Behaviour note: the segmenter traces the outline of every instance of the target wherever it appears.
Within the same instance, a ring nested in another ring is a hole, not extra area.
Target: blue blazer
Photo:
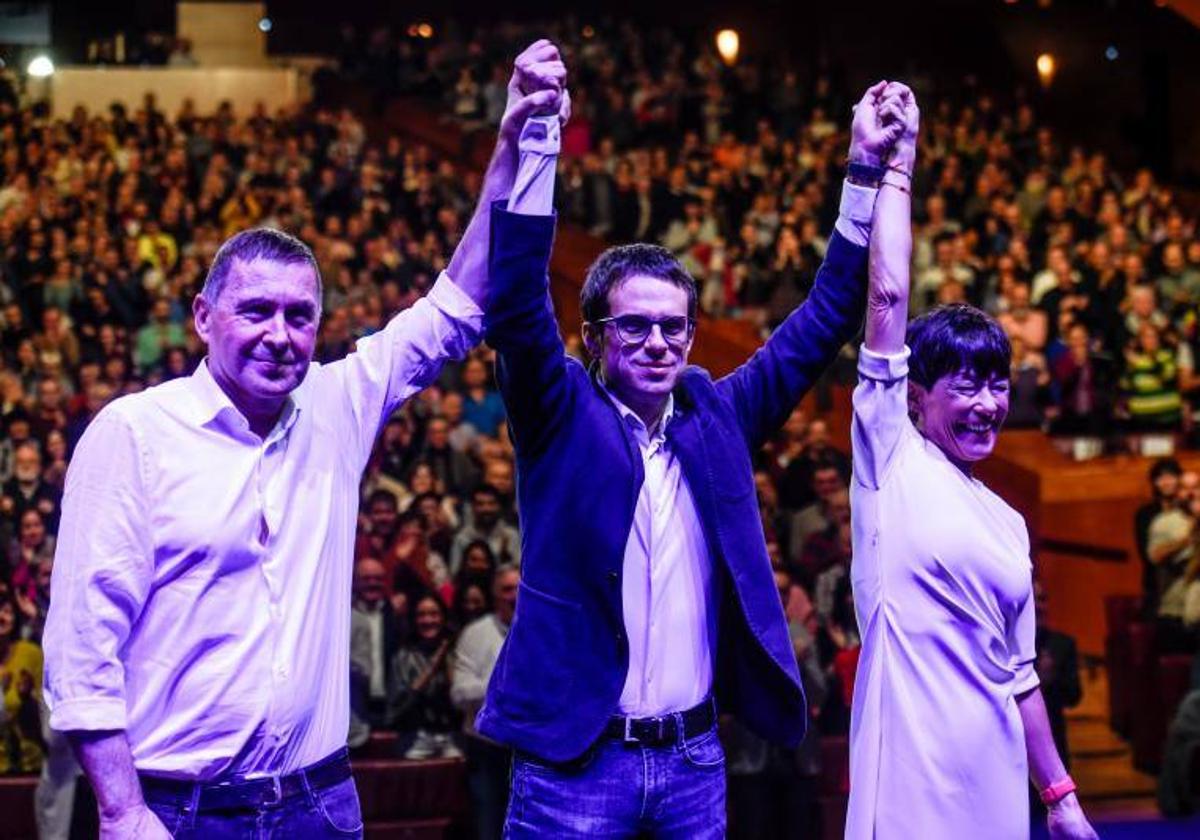
[[[522,573],[515,620],[499,655],[477,723],[479,733],[551,762],[577,758],[598,738],[609,717],[616,712],[629,665],[621,596],[624,552],[644,474],[638,447],[617,411],[585,367],[565,353],[550,299],[547,270],[554,236],[554,218],[512,214],[497,206],[492,208],[489,264],[491,292],[485,318],[486,341],[498,352],[498,377],[515,446],[522,529]],[[686,367],[675,388],[675,413],[665,432],[693,495],[714,564],[723,576],[714,680],[719,707],[737,715],[764,738],[793,745],[803,738],[807,721],[806,704],[787,625],[767,554],[754,485],[751,453],[777,431],[807,389],[858,330],[865,306],[867,251],[835,233],[810,295],[747,362],[719,381],[697,366]]]

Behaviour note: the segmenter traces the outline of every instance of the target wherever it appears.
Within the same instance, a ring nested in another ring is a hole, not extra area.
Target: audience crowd
[[[748,318],[768,332],[807,294],[831,230],[844,163],[851,99],[832,73],[796,66],[771,55],[722,64],[707,33],[683,34],[633,25],[588,25],[571,19],[536,27],[500,26],[460,35],[452,26],[434,43],[377,30],[364,40],[345,29],[341,56],[346,72],[404,92],[434,94],[467,126],[496,124],[505,102],[506,61],[517,43],[548,31],[564,49],[571,72],[574,117],[564,132],[558,202],[562,216],[614,241],[657,240],[677,254],[700,283],[703,309],[711,315]],[[1195,437],[1194,411],[1200,408],[1200,381],[1195,362],[1200,335],[1200,237],[1177,192],[1146,170],[1117,172],[1103,152],[1066,142],[1040,118],[1020,88],[1003,100],[975,89],[937,91],[917,78],[923,109],[922,145],[914,178],[913,314],[945,302],[970,301],[999,318],[1014,345],[1012,426],[1045,427],[1055,433],[1104,437],[1114,432],[1183,432]]]
[[[318,362],[334,362],[429,289],[461,233],[478,192],[479,174],[395,136],[372,139],[352,112],[312,108],[295,113],[162,112],[149,94],[141,105],[50,120],[38,108],[0,105],[0,562],[1,773],[36,773],[52,743],[41,706],[41,630],[46,612],[63,479],[73,450],[89,421],[112,399],[193,371],[204,353],[191,323],[190,303],[220,242],[245,227],[268,224],[295,233],[314,248],[326,284]],[[1067,146],[1019,100],[1009,108],[976,93],[966,105],[924,96],[926,128],[915,180],[914,312],[944,301],[969,300],[996,314],[1013,340],[1013,423],[1075,434],[1105,434],[1116,428],[1189,432],[1197,386],[1194,346],[1200,339],[1200,243],[1174,192],[1147,172],[1117,174],[1101,154]],[[568,53],[575,117],[565,130],[557,200],[562,218],[614,241],[657,240],[678,254],[700,284],[703,307],[712,316],[749,318],[766,333],[807,295],[837,209],[850,102],[832,76],[750,61],[727,68],[708,48],[663,31],[559,23],[550,29]],[[363,479],[352,605],[351,746],[363,746],[372,731],[395,730],[398,756],[412,759],[466,755],[480,836],[495,836],[507,793],[506,753],[473,733],[473,719],[515,609],[521,552],[513,456],[487,347],[478,350],[388,420]],[[813,715],[813,735],[797,753],[781,751],[731,722],[726,731],[734,830],[812,830],[820,764],[819,735],[846,733],[859,643],[848,571],[851,552],[847,456],[832,446],[825,421],[796,412],[755,461],[762,522]],[[468,130],[499,120],[513,49],[531,36],[518,26],[502,26],[466,38],[449,30],[435,40],[342,30],[342,73],[386,91],[439,96]],[[1197,610],[1196,479],[1169,465],[1156,468],[1156,501],[1138,516],[1151,605],[1179,649],[1195,649],[1188,618]],[[1043,680],[1062,680],[1060,709],[1079,700],[1073,648],[1048,646]]]

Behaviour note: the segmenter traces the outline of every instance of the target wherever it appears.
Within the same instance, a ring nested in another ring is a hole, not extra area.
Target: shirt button
[[[610,583],[614,585],[619,581],[619,575],[617,571],[613,570],[614,571],[609,571],[607,576]]]

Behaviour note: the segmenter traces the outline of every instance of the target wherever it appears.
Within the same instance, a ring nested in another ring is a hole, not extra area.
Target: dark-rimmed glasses
[[[693,336],[695,325],[694,319],[684,316],[673,316],[657,319],[635,314],[628,314],[598,319],[592,323],[603,326],[612,323],[619,338],[624,344],[637,345],[646,341],[653,327],[657,324],[665,342],[675,347],[683,346]]]

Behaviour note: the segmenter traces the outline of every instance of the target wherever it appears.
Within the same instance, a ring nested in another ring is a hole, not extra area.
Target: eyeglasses
[[[683,345],[691,338],[695,328],[695,319],[683,316],[673,316],[656,320],[642,315],[628,314],[599,319],[592,323],[599,325],[612,324],[622,342],[626,344],[640,344],[646,341],[654,325],[658,325],[663,339],[669,344],[676,347]]]

